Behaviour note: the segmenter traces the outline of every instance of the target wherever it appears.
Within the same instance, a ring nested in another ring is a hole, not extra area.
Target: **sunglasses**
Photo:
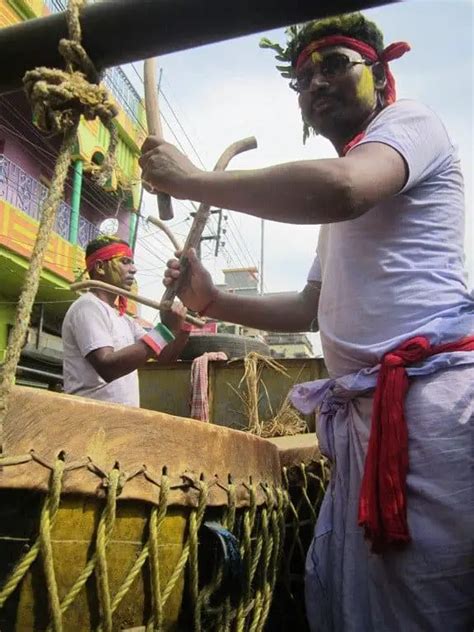
[[[332,80],[346,75],[353,66],[363,64],[361,65],[372,66],[373,62],[366,60],[353,61],[347,55],[340,53],[333,53],[326,56],[319,62],[307,68],[307,71],[291,80],[289,85],[294,90],[299,93],[306,91],[310,88],[311,83],[315,74],[318,73],[328,80]]]

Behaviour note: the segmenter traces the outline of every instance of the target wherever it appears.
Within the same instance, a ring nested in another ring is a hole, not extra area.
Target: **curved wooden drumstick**
[[[145,59],[144,66],[144,85],[145,105],[148,133],[162,138],[163,136],[159,110],[157,89],[156,68],[156,58]],[[171,220],[174,216],[170,196],[166,193],[158,192],[157,196],[159,216],[161,220]],[[147,190],[153,193],[153,187],[144,183]]]
[[[175,236],[167,225],[159,219],[153,216],[149,215],[146,220],[146,221],[151,223],[160,228],[166,235],[172,243],[176,251],[182,251],[182,245],[178,241]]]
[[[189,249],[198,247],[201,237],[210,214],[211,205],[201,203],[196,214],[185,243],[179,260],[181,267],[181,273],[179,279],[169,286],[167,288],[162,298],[162,304],[167,305],[171,305],[181,287],[186,284],[188,275],[189,263],[186,254]],[[239,154],[257,147],[257,141],[255,137],[249,137],[232,143],[222,154],[214,167],[214,171],[221,171],[225,170],[231,159]]]
[[[159,303],[151,299],[146,298],[110,284],[96,280],[87,280],[70,284],[70,290],[77,291],[92,289],[99,289],[126,297],[136,302],[143,304],[160,311],[170,309],[170,304]],[[186,321],[198,327],[203,327],[205,323],[204,321],[187,313],[185,317]]]

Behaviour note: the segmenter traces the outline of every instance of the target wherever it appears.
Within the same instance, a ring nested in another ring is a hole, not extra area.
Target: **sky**
[[[230,143],[248,136],[257,137],[258,148],[234,159],[228,168],[253,169],[289,161],[335,157],[335,151],[327,140],[313,136],[303,146],[301,120],[295,94],[275,68],[273,52],[258,47],[261,36],[285,43],[284,29],[272,31],[159,57],[158,64],[162,70],[161,87],[164,94],[160,101],[163,117],[165,139],[172,143],[178,141],[197,166],[211,169],[220,154]],[[466,187],[466,264],[471,288],[474,282],[473,121],[473,21],[474,5],[471,0],[408,0],[363,12],[383,30],[386,45],[397,40],[408,40],[413,50],[390,65],[397,82],[398,97],[417,99],[432,107],[441,118],[459,149]],[[302,290],[315,253],[318,226],[294,226],[265,221],[264,258],[264,290],[270,292]],[[217,258],[211,252],[211,241],[204,247],[203,260],[217,282],[223,282],[222,267],[260,266],[261,220],[225,211],[225,244]],[[151,298],[160,298],[162,291],[160,278],[164,263],[171,255],[172,249],[154,227],[141,222],[138,237],[137,258],[140,293]],[[175,219],[169,224],[182,241],[189,228],[190,203],[175,202]],[[157,214],[156,199],[145,194],[145,214]],[[141,71],[141,64],[136,64],[129,75],[140,91],[136,70]],[[216,234],[215,217],[207,234]],[[143,316],[153,318],[154,314],[145,310]]]

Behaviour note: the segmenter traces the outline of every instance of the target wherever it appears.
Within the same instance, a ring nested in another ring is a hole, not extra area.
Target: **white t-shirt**
[[[380,203],[357,219],[325,225],[321,228],[317,256],[308,277],[312,281],[321,283],[318,319],[325,360],[331,377],[340,377],[377,364],[384,354],[415,335],[425,335],[433,345],[455,340],[474,332],[474,299],[468,292],[464,267],[464,202],[463,179],[457,151],[439,118],[427,107],[412,100],[400,100],[383,110],[371,123],[359,144],[374,142],[387,144],[399,152],[408,165],[408,181],[400,193]]]
[[[92,293],[88,292],[75,301],[67,312],[62,325],[62,334],[64,354],[63,365],[64,389],[66,393],[137,407],[139,406],[139,393],[138,374],[136,370],[109,383],[104,381],[86,358],[89,353],[99,348],[111,347],[116,351],[135,343],[146,334],[145,330],[127,315],[120,316],[117,311]]]

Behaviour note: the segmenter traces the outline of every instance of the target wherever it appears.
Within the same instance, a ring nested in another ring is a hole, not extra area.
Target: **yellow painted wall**
[[[0,27],[6,27],[21,21],[22,19],[18,13],[11,4],[8,0],[0,0]]]
[[[14,21],[19,21],[23,19],[29,19],[48,15],[49,11],[42,0],[1,0],[3,5],[4,4],[11,8],[15,13],[18,18]],[[10,25],[13,22],[9,22]]]
[[[3,298],[0,294],[0,363],[4,361],[8,338],[8,326],[14,322],[15,314],[15,305],[9,304],[9,299]]]
[[[140,148],[146,137],[146,127],[134,126],[116,101],[119,111],[116,121],[119,133],[119,141],[116,154],[117,164],[116,172],[111,181],[106,188],[114,191],[118,188],[131,190],[133,209],[137,210],[139,205],[141,181],[138,159],[140,152]],[[99,120],[89,121],[82,119],[78,131],[78,145],[79,153],[76,157],[84,160],[86,168],[88,164],[92,164],[92,158],[96,152],[105,155],[107,151],[110,136],[108,131]]]
[[[37,233],[38,222],[7,202],[0,200],[0,244],[12,251],[29,259]],[[55,233],[51,237],[45,260],[45,267],[64,279],[72,281],[74,277],[73,270],[83,254],[81,248],[75,247]],[[77,255],[77,250],[81,251],[81,255]]]
[[[29,259],[37,234],[38,222],[4,200],[0,200],[0,244],[10,250]],[[44,267],[67,281],[72,282],[83,264],[84,252],[78,245],[74,246],[54,232],[50,240],[45,260]]]

